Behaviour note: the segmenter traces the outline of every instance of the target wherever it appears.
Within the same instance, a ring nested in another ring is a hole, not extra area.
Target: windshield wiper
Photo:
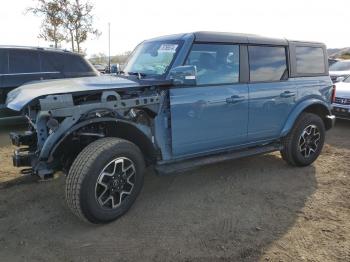
[[[138,79],[144,78],[142,77],[146,77],[146,74],[141,72],[127,72],[128,75],[135,75],[139,78]]]

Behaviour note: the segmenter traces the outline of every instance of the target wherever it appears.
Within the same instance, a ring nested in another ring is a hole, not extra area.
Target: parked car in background
[[[328,58],[328,62],[329,66],[330,66],[335,63],[339,61],[339,59],[332,58]]]
[[[342,81],[349,76],[350,76],[350,60],[341,60],[336,62],[329,67],[329,73],[331,78],[333,82],[340,82]]]
[[[14,111],[7,109],[5,105],[6,95],[12,90],[28,82],[55,79],[94,76],[98,76],[98,72],[93,68],[91,64],[80,55],[78,54],[63,50],[42,48],[28,47],[0,46],[0,120],[6,120],[9,118],[19,117],[19,114]]]
[[[99,72],[103,74],[104,74],[106,70],[106,66],[101,64],[93,64],[94,68]]]
[[[332,106],[334,115],[338,118],[346,119],[350,120],[350,76],[346,78],[343,81],[336,84],[336,88],[335,97]]]
[[[280,150],[283,159],[292,166],[306,166],[315,161],[321,152],[325,139],[325,131],[333,127],[335,119],[331,112],[331,101],[334,91],[332,82],[329,76],[326,46],[322,43],[291,41],[241,34],[210,32],[196,32],[161,37],[142,42],[135,50],[124,68],[124,74],[27,84],[13,91],[8,95],[7,104],[9,108],[21,111],[31,120],[28,132],[21,134],[11,133],[12,143],[17,146],[26,146],[15,151],[13,162],[16,167],[23,167],[44,179],[52,176],[55,171],[61,170],[67,172],[66,189],[67,202],[73,212],[82,219],[94,223],[103,223],[111,221],[126,213],[136,199],[142,188],[145,166],[153,166],[159,174],[176,173],[206,164]]]

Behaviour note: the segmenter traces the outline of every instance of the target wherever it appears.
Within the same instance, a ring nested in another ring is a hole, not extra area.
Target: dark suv
[[[0,121],[10,117],[11,119],[19,115],[13,111],[5,108],[6,95],[12,90],[25,83],[33,81],[51,79],[55,79],[90,76],[95,76],[99,74],[81,55],[67,51],[54,49],[50,49],[25,47],[10,47],[0,46]]]

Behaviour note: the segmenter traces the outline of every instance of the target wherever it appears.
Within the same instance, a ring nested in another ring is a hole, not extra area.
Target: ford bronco
[[[301,42],[267,38],[253,35],[209,32],[198,32],[160,37],[145,41],[136,47],[123,71],[116,75],[47,81],[23,85],[7,94],[7,107],[23,113],[28,118],[29,130],[21,134],[11,132],[12,143],[18,147],[13,157],[14,166],[27,167],[23,172],[37,175],[44,179],[61,170],[66,172],[66,197],[68,205],[77,216],[92,223],[104,223],[114,220],[127,212],[136,199],[142,187],[145,166],[153,166],[159,174],[172,174],[206,164],[275,151],[280,151],[283,159],[292,166],[308,166],[320,155],[325,139],[325,131],[333,127],[335,119],[331,112],[331,101],[334,95],[333,85],[328,72],[327,50],[324,44],[311,42]]]

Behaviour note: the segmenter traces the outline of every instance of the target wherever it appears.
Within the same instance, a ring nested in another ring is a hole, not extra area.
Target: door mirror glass
[[[185,66],[179,66],[172,69],[169,73],[169,78],[174,81],[173,82],[174,85],[195,86],[197,84],[196,80],[197,72],[196,67],[192,65],[187,65]]]

